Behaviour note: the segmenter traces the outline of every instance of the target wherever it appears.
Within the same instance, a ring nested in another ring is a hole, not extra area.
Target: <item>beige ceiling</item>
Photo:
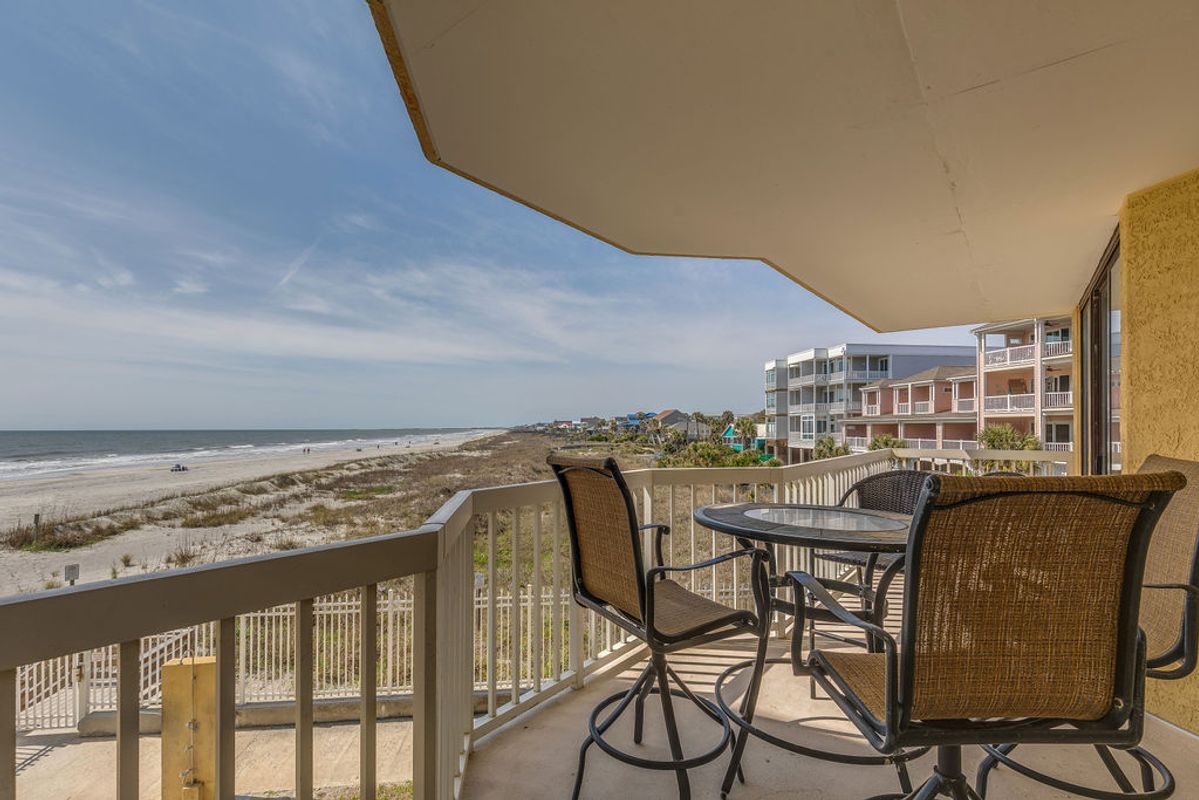
[[[1194,0],[789,0],[742,2],[723,0],[370,0],[427,157],[439,164],[635,253],[759,258],[879,331],[1057,314],[1074,307],[1114,228],[1122,198],[1129,192],[1199,165],[1199,3]]]

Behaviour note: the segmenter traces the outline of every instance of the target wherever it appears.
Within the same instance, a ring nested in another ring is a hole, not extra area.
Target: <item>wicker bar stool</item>
[[[1140,471],[1153,473],[1171,470],[1182,473],[1188,480],[1187,487],[1175,494],[1158,522],[1149,547],[1139,618],[1140,626],[1146,636],[1148,679],[1175,680],[1190,676],[1199,660],[1199,462],[1173,459],[1151,454],[1142,465]],[[1061,790],[1099,800],[1160,798],[1165,787],[1157,784],[1155,771],[1146,759],[1147,751],[1139,745],[1126,750],[1140,774],[1141,790],[1136,789],[1109,749],[1103,745],[1094,746],[1100,759],[1117,787],[1114,791],[1076,784],[1034,770],[1012,757],[1016,744],[987,745],[988,756],[979,767],[976,784],[979,794],[985,797],[988,774],[1001,762],[1023,775]]]
[[[857,573],[857,583],[824,578],[820,580],[827,590],[856,595],[861,599],[861,615],[878,624],[885,618],[887,593],[895,577],[902,569],[903,555],[860,552],[817,552],[812,553],[814,558],[855,568]],[[928,473],[916,470],[893,470],[864,478],[851,486],[838,501],[837,506],[845,506],[850,503],[859,508],[913,515]],[[822,607],[809,605],[807,612],[809,648],[815,649],[817,636],[870,648],[873,644],[868,637],[859,640],[816,628],[819,623],[837,624],[836,618]],[[877,569],[882,571],[877,586],[874,579]]]
[[[667,566],[663,557],[663,538],[671,533],[668,525],[654,524],[638,525],[633,498],[614,459],[573,458],[553,453],[547,460],[562,488],[572,550],[573,591],[576,602],[645,642],[650,651],[650,662],[629,689],[604,698],[590,713],[587,736],[581,747],[572,798],[579,798],[588,750],[593,743],[618,760],[639,768],[675,771],[681,799],[691,797],[687,770],[717,759],[733,742],[729,720],[714,703],[695,694],[667,664],[667,654],[744,634],[757,636],[756,664],[751,680],[754,695],[761,678],[769,632],[769,553],[761,549],[743,549],[688,566]],[[732,608],[695,594],[669,578],[672,574],[714,567],[740,559],[749,559],[755,611]],[[634,708],[634,743],[642,740],[644,702],[650,694],[659,694],[672,759],[648,759],[618,748],[603,735],[631,704]],[[671,698],[686,698],[722,728],[720,742],[700,755],[684,756]],[[643,530],[654,530],[656,565],[647,571],[643,565],[641,538]]]
[[[1186,485],[1182,473],[1169,472],[1138,475],[1053,478],[966,477],[929,474],[914,516],[907,554],[900,640],[841,606],[815,577],[803,572],[788,573],[798,599],[806,592],[846,623],[883,642],[883,653],[815,650],[805,666],[872,746],[884,754],[908,746],[934,745],[939,749],[935,773],[907,799],[927,800],[942,792],[958,800],[978,799],[962,771],[961,746],[997,742],[1134,746],[1142,735],[1145,639],[1138,629],[1138,611],[1150,537],[1172,494]],[[1169,780],[1163,765],[1150,757],[1147,763]],[[804,670],[793,639],[796,672]]]

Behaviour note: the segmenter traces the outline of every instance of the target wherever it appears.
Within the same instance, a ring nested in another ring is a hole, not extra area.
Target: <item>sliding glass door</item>
[[[1082,467],[1089,474],[1115,473],[1121,471],[1122,455],[1120,416],[1122,328],[1121,324],[1119,231],[1113,237],[1079,306],[1082,342],[1082,385],[1080,390],[1083,432],[1080,438]]]

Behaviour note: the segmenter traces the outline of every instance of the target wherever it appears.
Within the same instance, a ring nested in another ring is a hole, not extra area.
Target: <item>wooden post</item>
[[[235,694],[235,654],[234,617],[219,620],[217,633],[216,656],[215,772],[215,800],[235,800],[235,720],[236,711]],[[244,620],[242,630],[241,664],[245,663]],[[242,671],[242,685],[244,693],[244,665]]]
[[[376,700],[377,682],[377,604],[378,588],[375,583],[361,588],[361,618],[360,659],[361,699],[360,724],[360,800],[376,800],[376,740],[377,704]]]
[[[437,628],[438,622],[437,593],[437,573],[431,571],[414,575],[414,656],[413,695],[414,699],[413,720],[413,800],[435,800],[439,797],[438,774],[439,751],[438,720]]]

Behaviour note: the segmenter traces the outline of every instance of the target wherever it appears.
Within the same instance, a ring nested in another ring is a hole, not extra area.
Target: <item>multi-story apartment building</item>
[[[865,451],[874,436],[886,434],[904,441],[908,447],[924,449],[977,449],[976,365],[939,365],[902,378],[880,380],[865,385],[860,391],[862,399],[862,416],[846,420],[844,443],[856,451]]]
[[[766,452],[783,460],[787,460],[788,422],[788,406],[787,363],[785,359],[774,359],[765,362],[764,368],[765,408],[765,419],[763,435]]]
[[[846,420],[862,414],[861,388],[871,383],[909,375],[941,365],[972,365],[977,355],[971,347],[924,345],[864,344],[844,343],[826,348],[814,348],[792,354],[785,359],[787,396],[787,448],[785,462],[794,463],[809,459],[817,438],[831,436],[838,442],[844,441]],[[776,362],[768,362],[767,373],[773,366],[776,388],[781,375]]]
[[[972,331],[977,338],[978,384],[982,401],[977,410],[979,428],[998,423],[1008,423],[1019,430],[1036,434],[1046,450],[1069,451],[1073,449],[1073,410],[1074,406],[1073,343],[1070,318],[1035,318],[980,326]]]

